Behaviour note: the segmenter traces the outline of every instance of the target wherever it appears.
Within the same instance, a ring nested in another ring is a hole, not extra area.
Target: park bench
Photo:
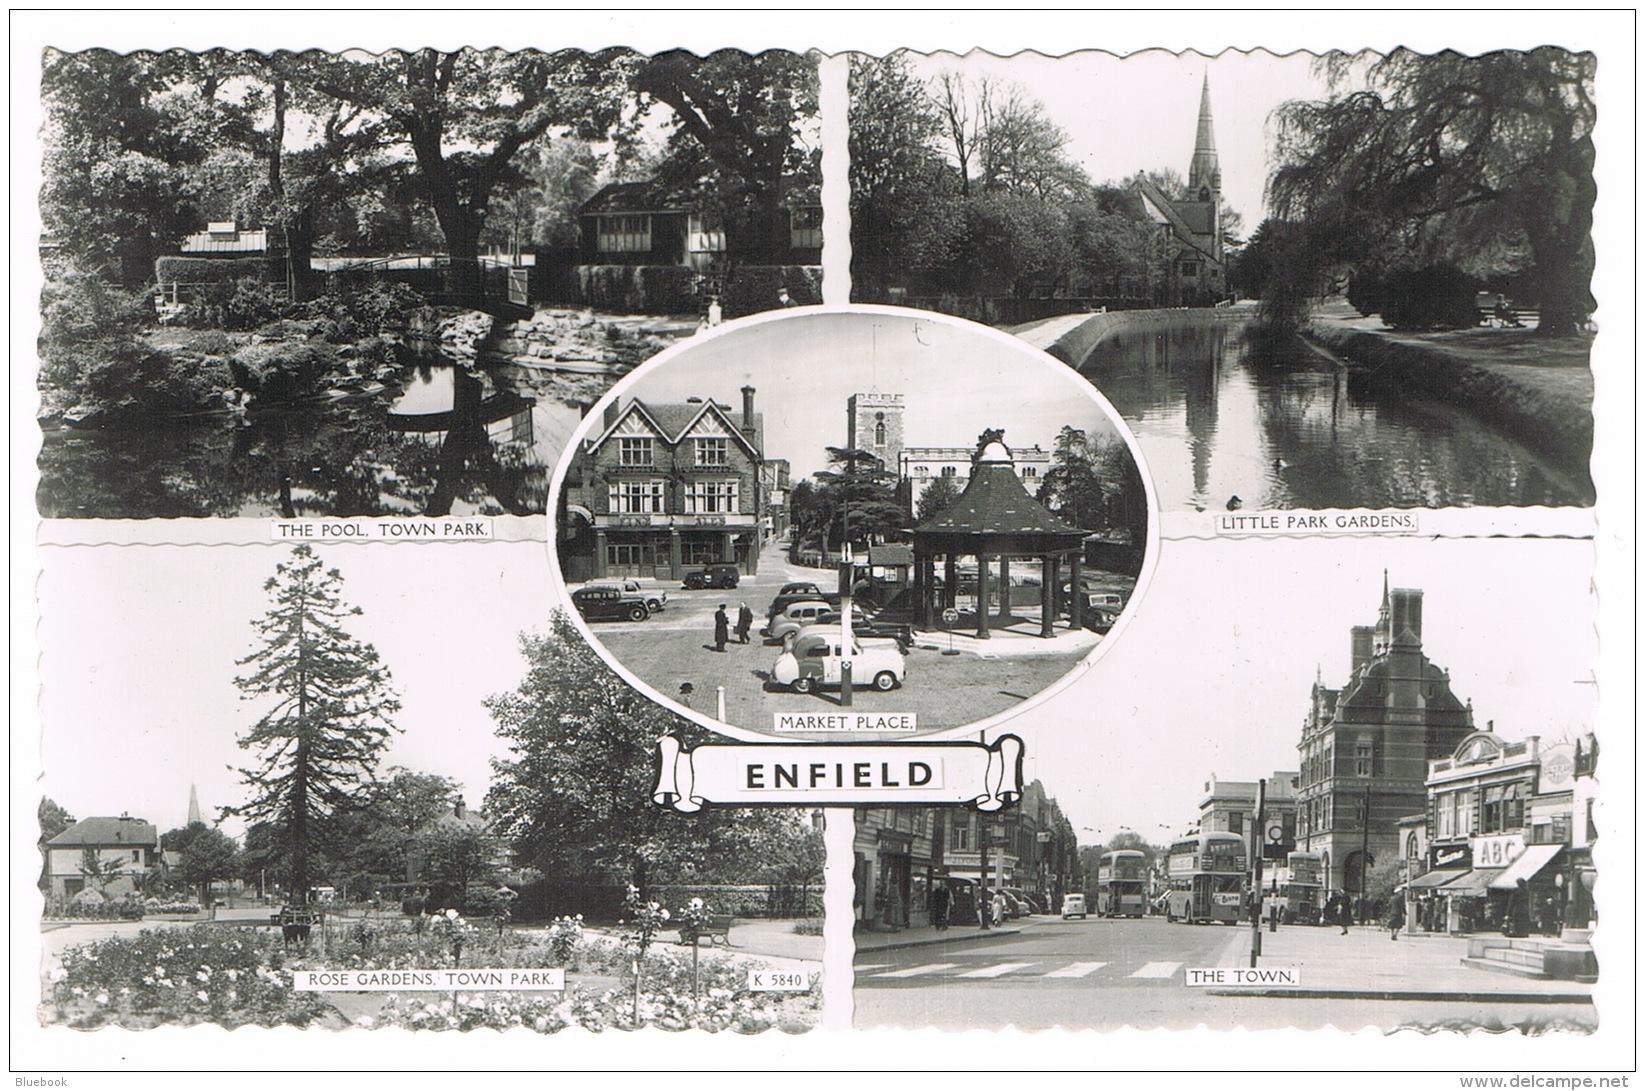
[[[694,946],[700,938],[707,937],[712,945],[716,943],[730,947],[729,932],[733,923],[733,917],[729,915],[711,915],[703,925],[696,927],[687,926],[680,929],[680,938],[682,943]]]
[[[1523,328],[1528,325],[1527,318],[1534,322],[1537,312],[1535,308],[1522,308],[1506,302],[1499,304],[1487,296],[1483,295],[1476,300],[1476,309],[1478,313],[1478,325],[1486,327],[1515,328]]]

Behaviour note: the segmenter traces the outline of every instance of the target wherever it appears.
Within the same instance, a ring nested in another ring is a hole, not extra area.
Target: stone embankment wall
[[[1254,317],[1250,307],[1184,308],[1117,311],[1096,314],[1070,315],[1014,329],[1010,332],[1072,366],[1078,367],[1098,343],[1114,332],[1146,328],[1163,328],[1210,321],[1249,321]]]
[[[438,351],[443,355],[478,365],[511,365],[567,372],[615,376],[622,374],[668,346],[670,342],[602,320],[584,311],[544,310],[527,319],[503,323],[482,312],[470,311],[454,314],[429,311],[414,317],[406,332],[406,340],[417,347]]]
[[[1395,340],[1370,331],[1358,330],[1317,320],[1304,327],[1304,336],[1372,379],[1374,383],[1392,388],[1408,399],[1426,397],[1456,407],[1497,428],[1564,471],[1586,481],[1593,447],[1593,416],[1589,406],[1513,380],[1511,373],[1479,365],[1434,347]]]

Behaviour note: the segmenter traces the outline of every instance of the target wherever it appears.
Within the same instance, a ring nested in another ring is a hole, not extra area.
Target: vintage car
[[[838,608],[823,602],[812,601],[796,603],[790,606],[784,615],[773,620],[767,630],[768,636],[775,642],[786,641],[808,626],[825,626],[837,629],[841,621],[841,614]],[[858,637],[895,639],[904,653],[913,641],[912,628],[906,624],[879,620],[853,606],[852,617],[852,632]]]
[[[786,584],[768,607],[766,615],[768,619],[775,619],[785,613],[790,606],[801,602],[822,603],[836,607],[842,599],[838,592],[825,592],[817,589],[816,584],[806,583]]]
[[[853,688],[866,685],[882,691],[894,689],[903,682],[906,667],[903,654],[895,641],[866,638],[857,639],[849,650],[843,654],[838,627],[812,626],[801,630],[778,658],[772,672],[772,679],[798,693],[807,693],[817,688],[842,686],[843,663],[850,661]]]
[[[645,601],[649,610],[654,613],[663,609],[667,602],[667,593],[663,589],[647,585],[636,579],[628,578],[591,581],[587,587],[608,587],[615,588],[627,594],[641,598]]]
[[[727,589],[737,587],[740,580],[740,573],[736,565],[727,563],[709,564],[702,568],[687,572],[683,578],[683,586],[687,589],[703,589],[708,588]]]
[[[585,620],[615,620],[642,621],[647,619],[651,612],[645,599],[612,586],[589,586],[574,591],[571,596],[573,604]]]
[[[1075,916],[1085,919],[1088,915],[1086,898],[1083,893],[1070,893],[1063,896],[1061,911],[1061,917],[1065,920]]]

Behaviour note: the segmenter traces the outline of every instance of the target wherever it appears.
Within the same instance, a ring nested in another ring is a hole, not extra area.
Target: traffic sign
[[[954,608],[950,607],[944,609],[941,616],[944,623],[948,625],[955,624],[959,619],[959,612]]]
[[[1273,825],[1268,828],[1268,839],[1272,842],[1279,842],[1283,840],[1285,831],[1282,825]]]

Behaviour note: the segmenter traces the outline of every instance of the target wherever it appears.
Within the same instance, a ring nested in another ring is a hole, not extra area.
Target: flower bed
[[[107,1025],[140,1028],[166,1024],[347,1025],[323,993],[294,992],[291,973],[304,969],[399,969],[438,966],[537,968],[563,967],[569,973],[564,993],[461,992],[385,994],[378,1014],[358,1018],[358,1025],[437,1029],[526,1026],[546,1033],[573,1025],[595,1030],[651,1025],[671,1029],[804,1031],[818,1024],[821,993],[749,993],[746,978],[754,963],[724,954],[699,958],[695,997],[691,955],[653,948],[641,961],[642,979],[635,1022],[634,951],[616,938],[586,931],[576,919],[561,920],[547,933],[519,933],[443,916],[357,921],[328,931],[324,955],[314,946],[287,950],[277,934],[212,924],[149,930],[68,948],[46,986],[41,1022],[87,1028]]]
[[[279,939],[208,924],[189,927],[145,930],[132,937],[114,937],[64,950],[60,966],[51,973],[41,1012],[41,1022],[88,1028],[106,1025],[140,1028],[164,1024],[216,1023],[225,1026],[337,1023],[336,1013],[316,994],[294,992]]]

